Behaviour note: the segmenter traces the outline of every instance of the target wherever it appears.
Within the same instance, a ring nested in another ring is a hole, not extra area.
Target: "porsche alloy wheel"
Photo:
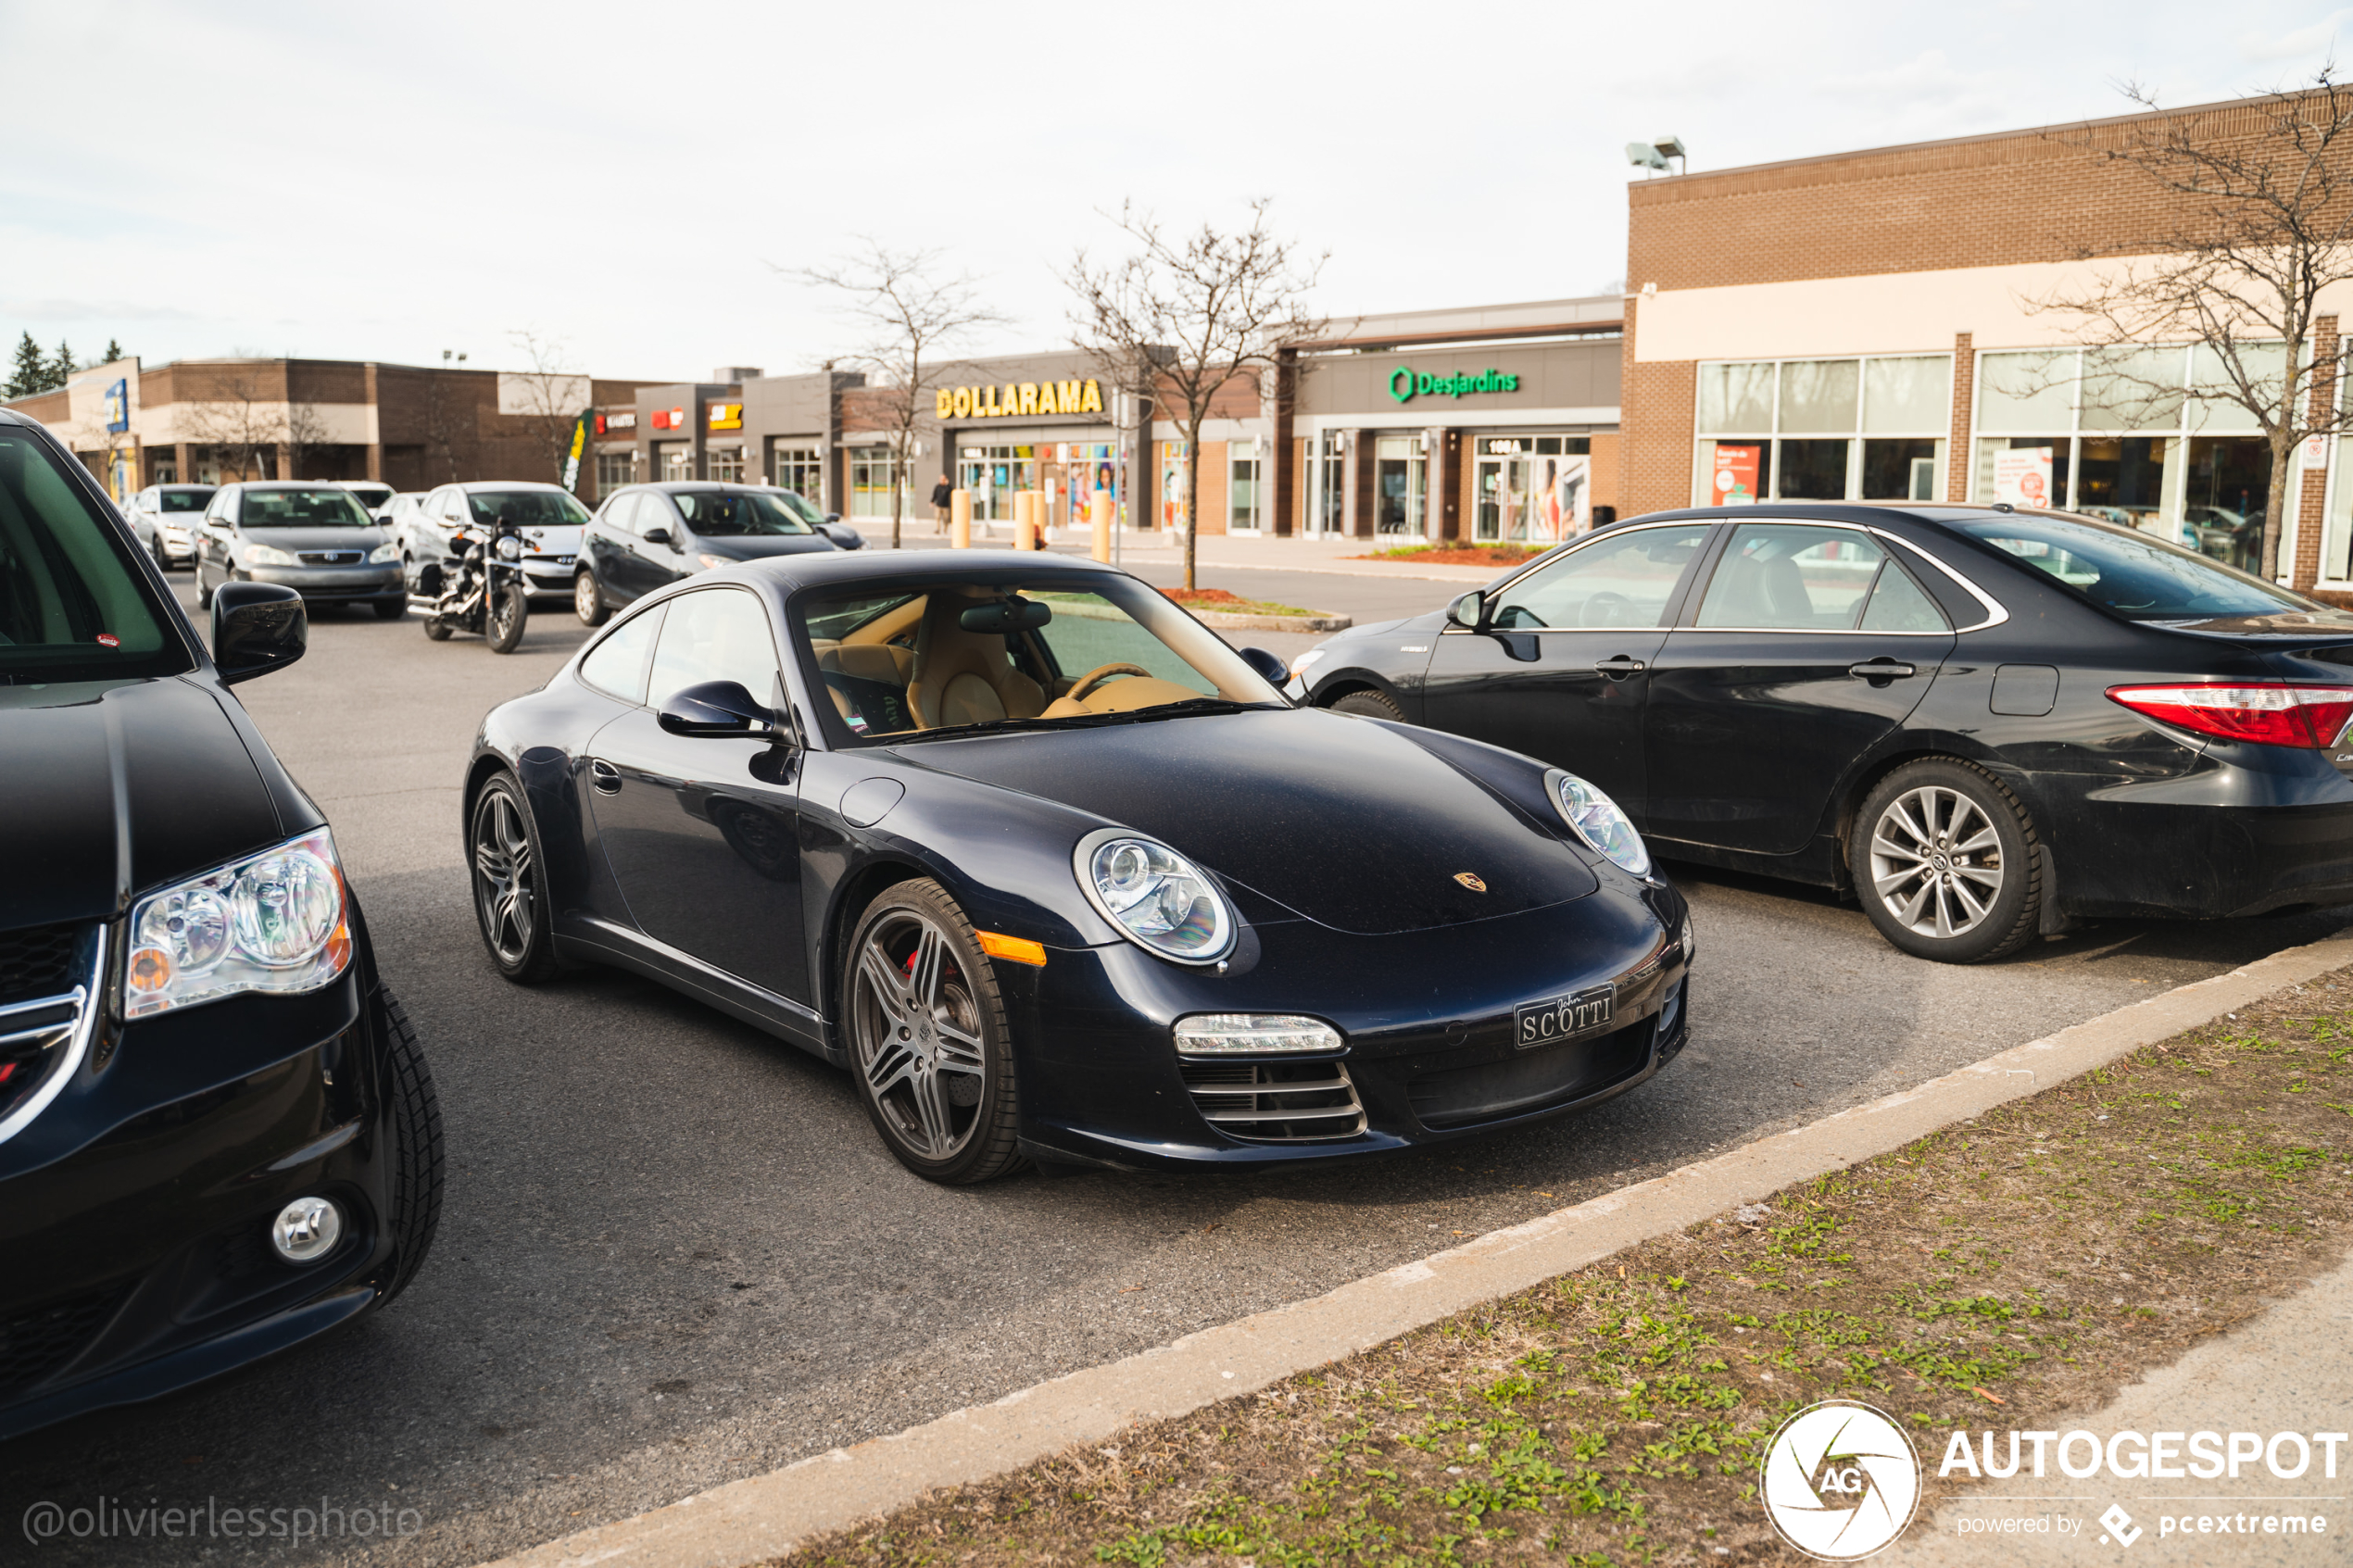
[[[960,910],[937,884],[925,880],[893,886],[868,910],[850,949],[849,1021],[862,1098],[883,1139],[904,1165],[925,1178],[955,1185],[985,1180],[1014,1168],[1019,1159],[1014,1134],[1014,1085],[1002,1008],[989,967]]]
[[[540,895],[541,859],[535,834],[519,786],[510,775],[501,773],[485,784],[475,802],[470,824],[469,846],[475,906],[482,935],[494,962],[504,977],[528,985],[548,978],[560,969],[542,914],[544,902]]]
[[[1992,775],[1960,762],[1932,759],[1898,768],[1874,790],[1857,816],[1849,860],[1865,910],[1888,939],[1908,952],[1946,961],[1971,962],[1999,956],[2025,944],[2037,926],[2041,891],[2032,826],[2019,800]]]

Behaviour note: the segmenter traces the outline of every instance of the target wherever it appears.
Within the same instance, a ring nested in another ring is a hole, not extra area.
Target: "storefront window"
[[[1556,435],[1478,436],[1475,440],[1473,539],[1479,541],[1554,542],[1586,532],[1591,526],[1591,460],[1589,437]]]
[[[1701,504],[1746,504],[1760,500],[1934,500],[1941,490],[1949,419],[1952,359],[1945,354],[1700,365],[1693,491]]]
[[[601,453],[597,456],[596,471],[597,496],[599,501],[632,482],[635,470],[634,453]]]
[[[898,472],[888,447],[877,445],[848,448],[852,517],[890,518],[893,514]]]
[[[1416,435],[1377,437],[1375,506],[1378,534],[1420,534],[1425,532],[1428,516],[1426,499],[1427,469],[1426,438]]]
[[[2268,443],[2259,437],[2199,437],[2190,438],[2181,544],[2244,571],[2259,571],[2261,558],[2261,535],[2268,505],[2271,457]]]
[[[745,468],[741,448],[716,448],[710,451],[707,457],[708,477],[712,483],[738,484],[743,482]]]
[[[975,521],[1012,521],[1015,496],[1020,490],[1040,488],[1037,448],[1032,445],[964,446],[960,455],[957,483],[971,494]]]
[[[691,447],[682,443],[663,444],[660,450],[660,467],[661,481],[674,483],[691,481],[697,477],[693,471],[693,455]]]
[[[1260,461],[1254,441],[1234,443],[1229,446],[1227,495],[1228,533],[1256,532],[1258,528]]]
[[[1313,525],[1316,533],[1338,535],[1345,526],[1345,437],[1341,432],[1324,432],[1319,439],[1317,459],[1316,513]]]
[[[824,480],[824,467],[820,451],[815,447],[779,446],[772,453],[772,478],[777,486],[799,495],[822,510],[826,508]]]

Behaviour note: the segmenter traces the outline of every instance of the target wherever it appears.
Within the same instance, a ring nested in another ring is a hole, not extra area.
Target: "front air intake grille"
[[[125,1294],[125,1286],[113,1286],[0,1322],[0,1400],[39,1385],[72,1361],[103,1329]]]
[[[74,922],[0,932],[0,1004],[30,998],[61,995],[71,990],[77,981],[76,948],[85,927]]]
[[[1202,1116],[1225,1135],[1240,1139],[1290,1142],[1343,1138],[1362,1133],[1365,1123],[1364,1111],[1343,1061],[1324,1060],[1310,1062],[1189,1061],[1180,1063],[1181,1074]]]
[[[310,566],[333,566],[358,564],[365,558],[365,552],[357,550],[298,551],[298,558],[303,564]]]

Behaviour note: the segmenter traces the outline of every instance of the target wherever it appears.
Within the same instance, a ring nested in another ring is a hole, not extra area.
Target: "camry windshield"
[[[775,495],[757,492],[687,491],[672,493],[671,497],[695,534],[705,537],[789,534],[804,535],[813,532],[806,521],[782,503]]]
[[[485,525],[496,523],[503,516],[516,527],[579,527],[590,520],[585,508],[569,493],[554,490],[474,491],[467,496],[473,519]]]
[[[882,579],[796,598],[790,618],[831,703],[825,718],[837,741],[904,740],[978,731],[1079,728],[1259,706],[1284,707],[1287,703],[1234,649],[1153,589],[1124,577],[1063,572],[986,582]]]
[[[166,490],[159,493],[157,508],[163,513],[203,512],[214,492],[208,489],[201,490]]]
[[[2021,513],[1960,522],[1959,530],[2045,573],[2106,609],[2132,620],[2199,620],[2324,611],[2325,607],[2206,557],[2126,527],[2082,520]]]
[[[249,486],[244,490],[236,520],[242,528],[290,527],[294,528],[372,527],[376,521],[354,494],[340,487]]]
[[[127,557],[124,538],[69,480],[40,442],[20,433],[0,429],[0,685],[169,674],[190,668],[187,655]]]

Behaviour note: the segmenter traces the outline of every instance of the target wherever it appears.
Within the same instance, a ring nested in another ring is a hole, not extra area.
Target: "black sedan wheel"
[[[1921,957],[1950,962],[1978,962],[2006,955],[2027,944],[2037,928],[2042,890],[2034,826],[2018,798],[1993,775],[1958,760],[1929,759],[1897,768],[1872,791],[1856,820],[1849,847],[1849,864],[1864,910],[1890,943]]]
[[[610,615],[609,609],[604,606],[593,575],[584,570],[575,575],[573,596],[575,613],[584,625],[593,628],[603,624]]]
[[[484,785],[471,814],[469,838],[474,900],[481,933],[495,965],[505,978],[522,984],[535,984],[552,977],[564,967],[555,953],[546,914],[539,840],[521,787],[511,774],[499,773]]]
[[[1337,712],[1403,722],[1406,718],[1398,704],[1385,694],[1378,690],[1366,689],[1346,694],[1330,704],[1331,709]]]
[[[395,1272],[373,1303],[378,1310],[407,1287],[429,1253],[441,1214],[445,1170],[442,1123],[434,1085],[418,1039],[402,1009],[388,988],[381,991],[380,1024],[386,1034],[386,1098],[393,1113],[395,1138],[390,1223],[396,1248]]]
[[[1012,1171],[1021,1162],[1016,1139],[1016,1086],[1002,1004],[988,960],[960,909],[937,883],[916,880],[891,887],[866,913],[850,946],[847,989],[856,1071],[868,1113],[894,1155],[915,1174],[946,1185],[975,1184]]]

